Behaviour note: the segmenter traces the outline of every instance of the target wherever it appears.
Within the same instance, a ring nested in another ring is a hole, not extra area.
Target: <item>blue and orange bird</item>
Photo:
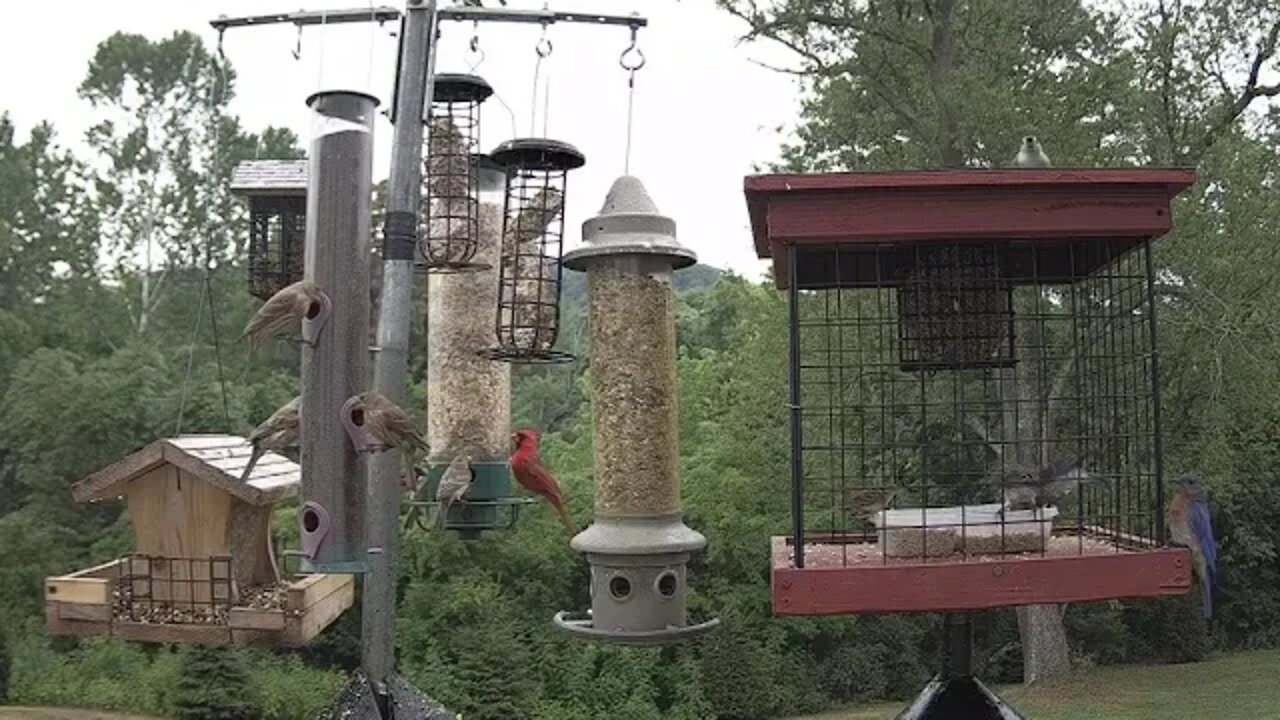
[[[1177,480],[1177,488],[1169,507],[1169,525],[1173,543],[1190,548],[1194,570],[1200,581],[1202,592],[1203,613],[1205,618],[1211,618],[1213,594],[1217,587],[1216,548],[1206,492],[1200,474],[1185,474]]]

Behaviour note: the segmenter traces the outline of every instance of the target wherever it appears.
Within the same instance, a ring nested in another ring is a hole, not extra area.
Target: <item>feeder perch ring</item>
[[[429,265],[423,262],[415,262],[414,269],[418,274],[459,274],[481,272],[492,269],[492,265],[487,263],[471,262],[448,263],[436,265]]]
[[[573,354],[554,350],[541,351],[533,350],[520,350],[498,347],[476,351],[479,356],[490,360],[507,362],[515,364],[536,364],[540,365],[572,363],[576,359]]]
[[[557,629],[567,634],[583,639],[597,640],[621,645],[637,647],[651,647],[668,645],[694,639],[719,626],[720,618],[714,618],[698,624],[681,627],[669,627],[663,630],[641,631],[608,631],[594,628],[589,611],[585,617],[573,618],[568,611],[559,611],[554,615],[553,622]]]
[[[514,527],[518,518],[520,507],[534,504],[537,500],[531,497],[512,496],[508,497],[484,500],[462,501],[453,505],[454,509],[460,506],[501,508],[510,507],[510,513],[504,523],[500,524],[485,522],[446,522],[445,529],[465,533],[476,533],[487,530],[507,530]],[[438,501],[415,501],[402,502],[404,506],[423,509],[414,520],[414,524],[420,529],[426,532],[432,532],[436,528],[428,526],[426,509],[440,505]]]

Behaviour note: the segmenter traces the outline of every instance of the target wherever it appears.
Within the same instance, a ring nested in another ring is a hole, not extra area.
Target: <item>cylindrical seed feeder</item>
[[[434,80],[433,98],[428,119],[427,157],[425,163],[425,181],[426,229],[420,234],[419,253],[422,267],[431,272],[453,272],[482,270],[489,266],[475,260],[479,229],[478,167],[476,163],[480,134],[480,105],[494,92],[489,84],[478,76],[463,74],[440,74]]]
[[[674,220],[660,215],[639,180],[626,175],[615,182],[599,215],[583,223],[584,246],[568,254],[564,266],[587,273],[592,362],[591,382],[595,456],[595,515],[593,524],[573,539],[571,547],[585,554],[591,566],[591,611],[587,619],[571,619],[565,611],[555,615],[556,626],[573,635],[625,644],[661,646],[686,639],[717,626],[717,619],[689,626],[686,611],[686,565],[691,553],[705,547],[706,539],[683,523],[678,468],[674,270],[695,264],[696,256],[676,241]]]
[[[570,362],[572,355],[552,349],[558,337],[561,284],[561,258],[563,247],[563,222],[568,172],[585,164],[585,157],[569,143],[535,138],[512,140],[502,144],[491,155],[494,161],[506,167],[506,194],[496,327],[497,345],[483,351],[483,355],[491,359],[524,364]]]
[[[498,273],[506,182],[506,170],[484,155],[476,155],[470,163],[475,173],[479,204],[477,245],[474,260],[482,268],[473,273],[432,274],[428,275],[427,390],[427,437],[432,453],[428,461],[426,477],[414,504],[422,506],[416,517],[424,519],[430,517],[439,478],[453,458],[464,453],[471,456],[475,479],[465,498],[451,507],[445,526],[467,538],[477,537],[481,531],[508,529],[516,523],[519,507],[533,499],[515,496],[509,463],[511,451],[510,401],[511,365],[489,361],[477,354],[492,342],[492,309],[497,305]]]

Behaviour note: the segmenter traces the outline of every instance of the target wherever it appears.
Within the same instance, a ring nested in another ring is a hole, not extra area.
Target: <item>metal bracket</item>
[[[330,515],[324,507],[313,501],[307,501],[302,504],[300,511],[302,525],[301,532],[302,556],[313,560],[330,526]],[[307,521],[308,513],[312,513],[315,519],[315,528],[307,529]]]

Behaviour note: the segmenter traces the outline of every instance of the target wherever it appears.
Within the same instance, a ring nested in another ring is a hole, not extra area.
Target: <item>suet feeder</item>
[[[1184,594],[1192,585],[1187,550],[1165,547],[1155,281],[1151,242],[1171,229],[1171,199],[1194,181],[1194,171],[1181,169],[1015,169],[751,176],[746,179],[746,194],[757,254],[773,261],[775,282],[788,296],[792,533],[774,539],[772,565],[773,609],[778,616],[935,611],[957,614],[979,609]],[[900,717],[906,720],[946,717],[1019,718],[969,672],[970,629],[963,617],[952,617],[942,672]]]
[[[234,170],[230,186],[232,192],[246,199],[249,213],[248,281],[249,293],[265,301],[283,288],[302,279],[304,267],[307,179],[307,160],[252,160],[240,162]]]
[[[453,504],[445,520],[445,529],[456,531],[464,539],[471,540],[479,538],[484,531],[507,530],[514,528],[521,507],[533,503],[533,498],[514,496],[509,461],[480,462],[474,461],[470,464],[476,476],[465,498]],[[430,462],[422,491],[428,501],[409,503],[421,507],[422,512],[417,515],[419,524],[426,530],[430,514],[429,510],[438,507],[436,496],[438,483],[449,462]]]
[[[270,518],[275,503],[297,496],[301,469],[292,461],[273,452],[264,453],[245,482],[240,479],[253,448],[243,437],[219,435],[189,435],[157,441],[72,485],[72,496],[81,503],[125,497],[135,545],[127,556],[64,576],[45,579],[46,623],[51,635],[107,635],[140,642],[216,644],[249,643],[289,646],[305,645],[354,602],[354,578],[347,574],[317,574],[281,579],[272,544]]]
[[[488,359],[525,364],[571,362],[573,355],[554,350],[559,331],[564,212],[568,171],[583,166],[586,158],[568,143],[545,139],[527,138],[505,142],[491,153],[491,159],[506,169],[506,192],[499,277],[499,294],[496,324],[496,346],[481,352]]]
[[[427,121],[428,137],[424,176],[426,188],[426,229],[420,234],[419,251],[421,265],[430,272],[453,272],[482,270],[489,266],[474,261],[478,243],[479,226],[480,182],[479,172],[480,106],[494,91],[481,77],[463,74],[441,74],[434,79],[433,99]]]
[[[660,214],[638,179],[626,175],[614,183],[599,215],[583,223],[584,246],[565,257],[566,268],[587,272],[592,358],[591,382],[596,482],[594,523],[572,540],[571,547],[585,554],[591,566],[591,609],[587,618],[574,618],[563,612],[556,615],[555,624],[570,635],[624,644],[666,645],[694,637],[718,625],[718,618],[690,625],[686,613],[687,563],[692,553],[704,549],[706,538],[683,523],[678,468],[674,270],[694,265],[697,257],[676,240],[674,220]]]

